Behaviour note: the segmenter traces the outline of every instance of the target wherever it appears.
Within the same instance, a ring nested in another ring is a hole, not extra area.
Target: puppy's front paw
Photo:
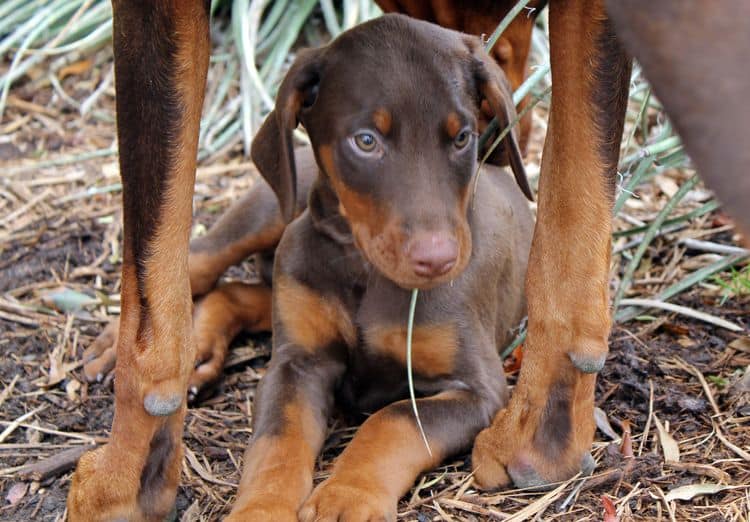
[[[257,521],[290,522],[298,522],[297,515],[293,509],[290,509],[285,506],[275,506],[267,505],[257,506],[250,505],[238,510],[234,510],[224,519],[224,522],[253,522]]]
[[[299,511],[299,521],[304,522],[396,522],[396,507],[397,499],[390,498],[387,494],[379,493],[376,488],[366,488],[361,485],[349,484],[331,477],[317,487],[310,497]]]

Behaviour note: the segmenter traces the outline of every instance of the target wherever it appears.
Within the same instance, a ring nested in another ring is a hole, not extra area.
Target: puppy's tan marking
[[[441,323],[432,325],[416,326],[413,331],[412,342],[412,359],[415,371],[428,377],[434,377],[451,373],[454,368],[454,361],[458,343],[455,325],[451,323]],[[406,338],[407,330],[405,326],[378,326],[365,331],[365,338],[368,344],[403,364],[406,365]]]
[[[230,516],[231,520],[257,519],[260,514],[264,515],[266,520],[287,520],[290,515],[295,515],[302,500],[308,495],[312,488],[312,472],[317,454],[323,441],[323,434],[314,415],[307,404],[295,399],[283,408],[284,428],[278,435],[263,435],[253,442],[246,454],[244,469],[235,506]]]
[[[445,120],[444,128],[448,136],[452,139],[456,137],[463,127],[460,117],[454,112],[450,112]]]
[[[375,125],[379,132],[385,136],[386,136],[390,133],[392,125],[392,115],[386,108],[380,108],[375,110],[372,117]]]
[[[324,296],[288,277],[282,277],[275,281],[275,297],[274,310],[283,324],[284,330],[292,342],[310,351],[327,346],[336,342],[343,342],[350,346],[354,345],[357,340],[356,330],[348,313],[342,303],[334,297]]]
[[[381,233],[385,227],[386,223],[387,209],[382,208],[369,196],[353,191],[343,183],[334,162],[332,149],[330,145],[321,145],[318,150],[318,154],[323,167],[339,199],[339,212],[349,221],[355,234],[362,243]]]

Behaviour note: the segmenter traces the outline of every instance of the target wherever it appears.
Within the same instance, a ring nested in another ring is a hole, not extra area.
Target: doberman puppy
[[[736,137],[750,135],[750,107],[742,101],[750,88],[750,72],[743,66],[750,39],[746,26],[750,5],[744,1],[722,11],[702,1],[656,2],[644,0],[558,0],[550,3],[552,103],[540,177],[538,216],[527,277],[529,332],[519,381],[509,403],[478,438],[473,455],[476,482],[487,488],[506,484],[536,485],[566,478],[579,470],[593,438],[594,374],[606,357],[609,326],[608,279],[611,201],[615,184],[617,153],[626,103],[630,65],[621,43],[639,59],[657,94],[666,107],[698,169],[741,223],[750,228],[750,178],[744,174],[750,159],[750,148],[736,147]],[[69,502],[71,518],[90,520],[158,520],[171,510],[179,477],[180,437],[185,410],[185,394],[195,358],[188,279],[188,238],[198,130],[208,59],[208,3],[204,0],[161,0],[157,2],[113,2],[118,125],[124,209],[122,308],[115,387],[115,417],[109,444],[83,458],[74,477]],[[514,2],[478,0],[455,2],[424,0],[379,0],[386,9],[403,11],[459,29],[488,33]],[[513,70],[525,70],[524,48],[528,49],[529,22],[520,15],[506,32],[504,66],[514,88],[520,82]]]
[[[220,373],[229,343],[239,329],[266,330],[273,324],[273,348],[270,366],[259,386],[254,405],[253,437],[232,519],[292,521],[311,490],[314,463],[322,447],[334,397],[352,412],[371,414],[338,461],[331,477],[314,492],[300,513],[300,519],[395,519],[397,501],[419,474],[455,452],[469,450],[476,435],[508,400],[498,348],[506,345],[525,312],[523,287],[534,219],[523,195],[531,199],[515,131],[506,134],[501,151],[519,186],[505,169],[487,165],[477,170],[478,124],[483,103],[489,106],[504,128],[517,118],[504,72],[485,54],[480,39],[394,13],[346,31],[327,47],[301,53],[283,81],[275,105],[253,142],[252,157],[268,185],[260,185],[234,205],[206,236],[192,244],[189,267],[194,290],[211,286],[236,255],[275,251],[272,299],[270,280],[255,285],[236,283],[221,285],[196,302],[193,327],[199,362],[190,383],[197,388]],[[406,396],[406,326],[411,288],[421,289],[412,337],[417,403],[427,440],[422,439]],[[108,331],[86,355],[89,377],[104,372],[114,356]],[[292,131],[300,122],[308,132],[312,146],[292,151]]]

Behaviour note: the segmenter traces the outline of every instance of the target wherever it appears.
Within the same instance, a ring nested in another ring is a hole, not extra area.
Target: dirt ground
[[[0,316],[0,520],[64,520],[66,496],[75,459],[83,446],[104,442],[112,419],[112,378],[88,385],[80,369],[80,355],[117,310],[120,228],[118,174],[114,152],[113,97],[111,87],[97,103],[96,114],[83,119],[50,89],[29,82],[13,89],[0,130]],[[398,505],[401,520],[603,520],[608,508],[622,520],[750,520],[750,407],[746,395],[731,393],[732,386],[750,362],[750,300],[747,295],[723,299],[719,286],[708,281],[670,301],[734,322],[744,329],[738,333],[661,311],[614,327],[611,337],[611,352],[596,388],[600,416],[594,451],[597,467],[592,477],[572,479],[549,492],[518,491],[478,492],[471,481],[469,455],[461,455],[422,477]],[[184,438],[186,451],[177,505],[178,520],[218,520],[232,504],[249,435],[252,397],[269,357],[268,337],[237,339],[223,379],[188,412]],[[237,145],[202,163],[196,188],[195,234],[211,224],[219,212],[257,179]],[[676,277],[705,265],[704,253],[677,246],[677,234],[662,236],[649,250],[648,266],[638,272],[632,295],[650,296]],[[719,212],[692,220],[689,227],[703,238],[729,246],[737,241],[730,222]],[[355,428],[334,421],[315,479],[322,480]],[[62,85],[75,100],[87,95],[86,83],[96,86],[107,72],[106,56],[102,65],[65,78]],[[645,202],[659,203],[657,182],[640,189]],[[537,162],[544,128],[538,124],[530,154]],[[75,312],[64,312],[83,293],[94,301]],[[682,492],[689,497],[699,490],[676,490],[698,484],[704,494],[686,501],[672,498]],[[232,270],[230,277],[249,278],[253,269],[248,264]],[[618,254],[613,260],[613,280],[627,260]],[[653,207],[632,210],[653,216]],[[76,293],[60,298],[61,287]],[[682,172],[669,178],[681,183]],[[675,461],[674,444],[680,449]]]

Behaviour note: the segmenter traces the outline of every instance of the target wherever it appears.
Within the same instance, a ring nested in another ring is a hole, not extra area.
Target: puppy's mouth
[[[452,233],[440,232],[420,232],[407,237],[399,231],[401,227],[387,227],[379,235],[371,236],[367,228],[353,225],[352,230],[356,245],[367,261],[386,278],[404,289],[414,289],[427,290],[456,279],[466,269],[471,253],[471,235],[460,229]]]

